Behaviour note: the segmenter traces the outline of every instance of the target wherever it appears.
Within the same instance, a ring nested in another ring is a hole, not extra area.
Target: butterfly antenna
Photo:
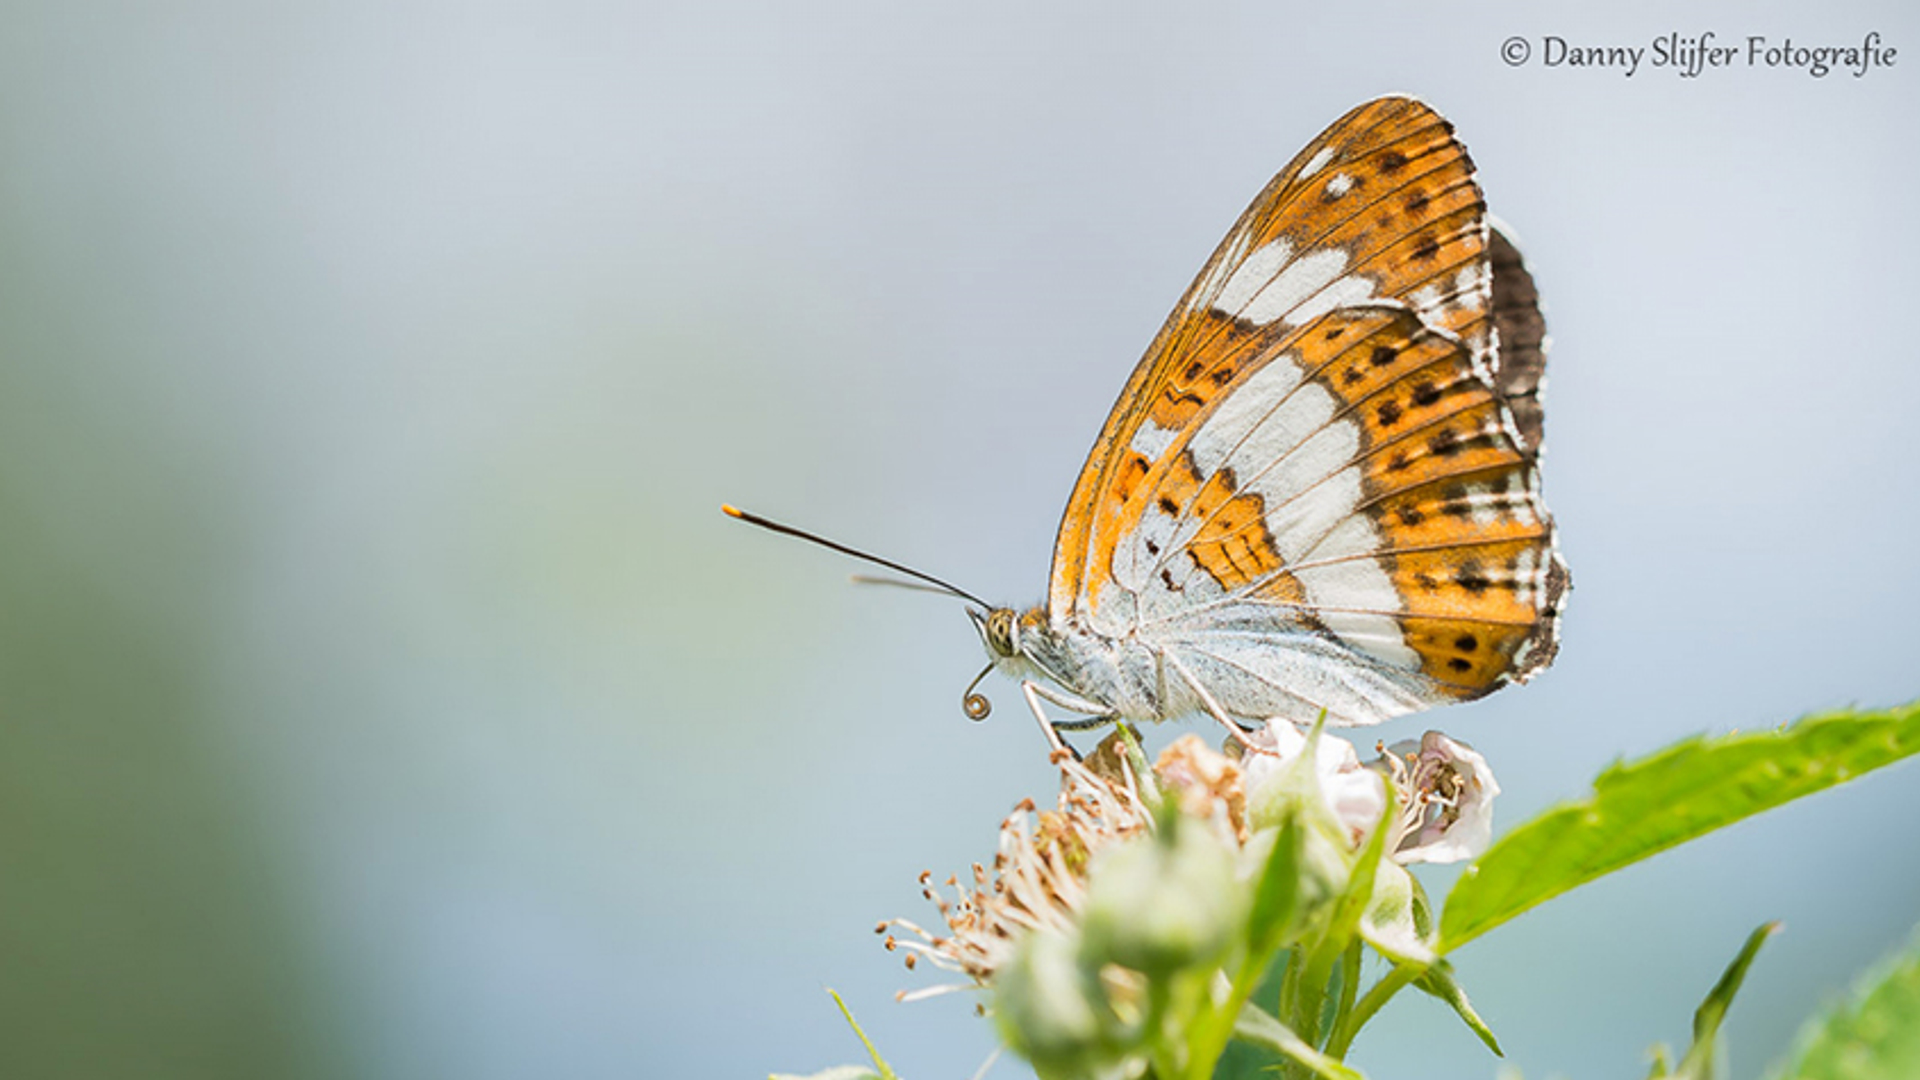
[[[930,585],[917,581],[904,580],[899,578],[878,575],[860,574],[851,574],[850,581],[856,584],[884,586],[939,595],[952,595],[946,588]]]
[[[972,594],[934,576],[890,560],[850,547],[811,533],[723,504],[722,511],[732,518],[776,532],[813,543],[851,557],[876,564],[926,583],[945,593],[971,602],[982,608],[991,610],[994,606]]]

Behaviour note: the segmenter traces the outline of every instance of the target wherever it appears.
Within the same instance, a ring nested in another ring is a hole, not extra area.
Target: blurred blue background
[[[878,949],[877,919],[932,916],[913,879],[984,859],[1011,804],[1052,790],[1037,736],[1004,683],[991,722],[963,721],[958,694],[983,657],[957,604],[846,584],[846,562],[724,521],[722,499],[828,532],[1014,603],[1038,600],[1064,495],[1123,378],[1221,234],[1267,178],[1332,118],[1382,91],[1417,92],[1459,124],[1495,210],[1519,232],[1546,297],[1554,340],[1546,486],[1577,581],[1559,665],[1531,687],[1380,731],[1391,740],[1439,725],[1483,749],[1505,784],[1505,823],[1582,792],[1601,765],[1698,731],[1770,725],[1819,707],[1900,702],[1919,692],[1920,373],[1910,325],[1920,252],[1914,125],[1920,15],[1899,5],[1613,5],[1605,14],[1523,5],[978,4],[915,12],[898,5],[77,5],[12,2],[0,20],[0,1074],[9,1077],[747,1077],[859,1059],[822,988],[836,986],[909,1078],[970,1077],[993,1043],[963,997],[899,1006],[892,992],[930,982]],[[1526,1076],[1642,1076],[1647,1043],[1684,1040],[1691,1010],[1754,924],[1784,918],[1728,1024],[1738,1075],[1754,1075],[1806,1016],[1920,919],[1919,774],[1909,765],[1751,821],[1538,910],[1458,955],[1460,976]],[[1701,75],[1542,67],[1542,36],[1613,46],[1703,32],[1841,45],[1878,30],[1897,61],[1862,78],[1740,66]],[[1376,1077],[1491,1077],[1497,1064],[1438,1004],[1403,998],[1364,1036],[1355,1061]],[[1514,34],[1534,43],[1535,62],[1509,68],[1498,50]]]

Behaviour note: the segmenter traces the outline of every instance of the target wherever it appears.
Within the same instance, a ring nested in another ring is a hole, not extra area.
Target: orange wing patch
[[[1464,701],[1482,695],[1503,684],[1512,670],[1515,657],[1532,634],[1530,627],[1467,621],[1408,618],[1401,621],[1407,644],[1422,657],[1422,672],[1446,688],[1450,695]]]
[[[1541,541],[1521,539],[1396,555],[1394,577],[1410,614],[1401,620],[1407,642],[1422,658],[1423,672],[1467,698],[1487,693],[1512,678],[1523,678],[1552,657],[1555,606],[1567,582],[1564,568]]]
[[[1370,452],[1363,463],[1371,489],[1388,494],[1459,473],[1479,471],[1520,460],[1505,430],[1499,404],[1491,396],[1425,425],[1413,428]]]
[[[1257,493],[1232,497],[1211,514],[1187,548],[1199,567],[1217,581],[1223,590],[1231,592],[1258,581],[1281,567],[1282,561],[1265,526],[1264,500]]]
[[[1523,487],[1528,480],[1522,470],[1503,466],[1447,478],[1378,498],[1367,508],[1392,551],[1415,551],[1454,547],[1489,540],[1521,539],[1545,541],[1552,531],[1549,522],[1541,515],[1534,494]]]

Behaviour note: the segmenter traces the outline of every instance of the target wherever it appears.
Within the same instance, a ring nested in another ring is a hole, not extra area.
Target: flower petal
[[[1417,744],[1407,741],[1390,746],[1388,753],[1406,763],[1408,791],[1403,792],[1414,823],[1392,855],[1402,865],[1416,862],[1449,863],[1473,859],[1491,845],[1493,800],[1501,791],[1484,757],[1468,745],[1436,731],[1428,731]]]

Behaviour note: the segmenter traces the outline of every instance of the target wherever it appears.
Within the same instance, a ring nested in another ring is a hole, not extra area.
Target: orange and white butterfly
[[[1446,120],[1420,101],[1392,95],[1356,107],[1303,149],[1256,197],[1185,294],[1127,382],[1072,490],[1056,539],[1047,604],[1022,611],[989,605],[916,571],[907,571],[981,605],[970,612],[995,668],[1020,680],[1028,703],[1058,746],[1056,730],[1208,713],[1231,727],[1278,717],[1353,726],[1480,696],[1541,671],[1556,653],[1560,606],[1570,581],[1538,483],[1545,332],[1533,282],[1512,244],[1490,225],[1471,161]],[[1042,701],[1077,715],[1049,720]],[[969,693],[969,714],[984,715],[984,701]]]

